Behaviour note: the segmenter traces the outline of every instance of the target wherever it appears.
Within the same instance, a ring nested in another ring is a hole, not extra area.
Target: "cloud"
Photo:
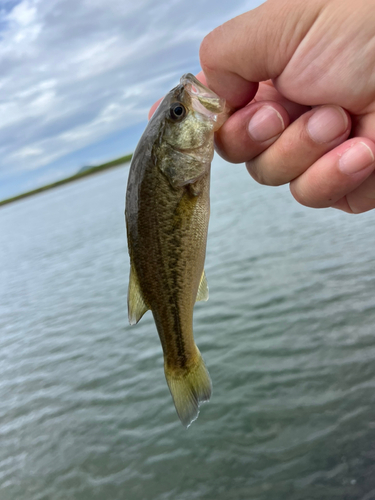
[[[96,143],[120,131],[143,122],[152,103],[177,83],[179,77],[186,71],[198,71],[198,49],[201,40],[207,32],[231,17],[256,6],[260,2],[233,0],[228,5],[211,0],[171,0],[164,2],[148,0],[50,0],[3,1],[0,16],[0,184],[13,173],[21,180],[21,173],[46,167],[57,160]]]

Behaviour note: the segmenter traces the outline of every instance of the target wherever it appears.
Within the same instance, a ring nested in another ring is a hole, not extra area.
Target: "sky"
[[[224,22],[259,5],[262,0],[235,0],[220,2],[212,0],[0,0],[0,200],[35,188],[73,174],[84,166],[100,164],[133,151],[145,127],[150,106],[179,82],[180,76],[187,72],[197,73],[200,69],[198,52],[201,41],[208,32]]]

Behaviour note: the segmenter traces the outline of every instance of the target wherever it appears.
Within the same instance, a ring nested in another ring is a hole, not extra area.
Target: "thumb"
[[[258,82],[277,78],[283,71],[300,43],[315,21],[322,6],[322,0],[311,0],[307,5],[305,0],[269,0],[260,6],[225,23],[214,30],[205,37],[200,48],[200,62],[210,88],[225,99],[232,108],[239,108],[244,106],[252,100],[258,88]]]

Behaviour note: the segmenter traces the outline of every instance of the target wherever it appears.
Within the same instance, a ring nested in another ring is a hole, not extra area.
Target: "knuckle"
[[[304,206],[310,207],[311,205],[307,196],[303,189],[299,188],[297,188],[295,184],[291,182],[290,187],[290,191],[295,200],[300,204]]]
[[[264,159],[263,160],[264,166],[263,170],[266,172],[267,184],[274,186],[278,186],[290,182],[306,170],[310,166],[305,164],[306,160],[306,155],[303,157],[300,152],[296,151],[296,144],[300,139],[299,134],[289,137],[287,135],[283,135],[268,149]]]
[[[263,185],[274,186],[280,186],[290,181],[290,171],[289,164],[286,159],[279,155],[279,151],[275,151],[272,149],[268,149],[264,154],[257,157],[250,161],[246,164],[250,174],[257,182]]]
[[[334,201],[329,190],[325,190],[317,189],[317,186],[304,182],[290,182],[290,191],[292,195],[298,203],[304,206],[311,208],[326,208],[332,206]]]
[[[210,69],[210,66],[212,66],[212,62],[215,60],[212,56],[213,40],[214,36],[212,31],[211,33],[207,34],[202,41],[200,46],[199,53],[200,64],[203,71]]]
[[[346,200],[349,208],[352,214],[360,214],[366,212],[370,210],[375,209],[375,199],[361,196],[359,196],[355,193],[350,193],[346,195]]]
[[[209,43],[208,38],[209,35],[206,35],[203,39],[200,45],[199,52],[200,66],[201,64],[202,69],[204,69],[206,63],[207,47]]]
[[[268,171],[264,169],[260,163],[257,158],[254,159],[246,162],[246,167],[249,173],[253,178],[255,181],[262,185],[274,185],[272,181],[269,177]]]

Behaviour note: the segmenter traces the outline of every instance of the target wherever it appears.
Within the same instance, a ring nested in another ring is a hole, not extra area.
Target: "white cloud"
[[[16,158],[23,159],[27,159],[30,157],[37,156],[41,156],[39,155],[43,154],[43,150],[39,148],[27,146],[15,153],[14,156]]]
[[[258,4],[256,0],[244,3],[238,0],[222,5],[213,0],[193,0],[187,5],[185,0],[171,0],[164,2],[149,0],[50,0],[21,0],[9,10],[3,9],[1,14],[0,48],[0,176],[12,170],[17,171],[37,169],[68,154],[101,140],[110,134],[143,121],[152,102],[165,93],[176,82],[182,73],[198,69],[198,50],[201,39],[208,31],[229,18]]]
[[[9,20],[23,27],[26,27],[35,22],[37,12],[36,7],[33,3],[27,0],[15,6],[11,12],[8,17]]]

